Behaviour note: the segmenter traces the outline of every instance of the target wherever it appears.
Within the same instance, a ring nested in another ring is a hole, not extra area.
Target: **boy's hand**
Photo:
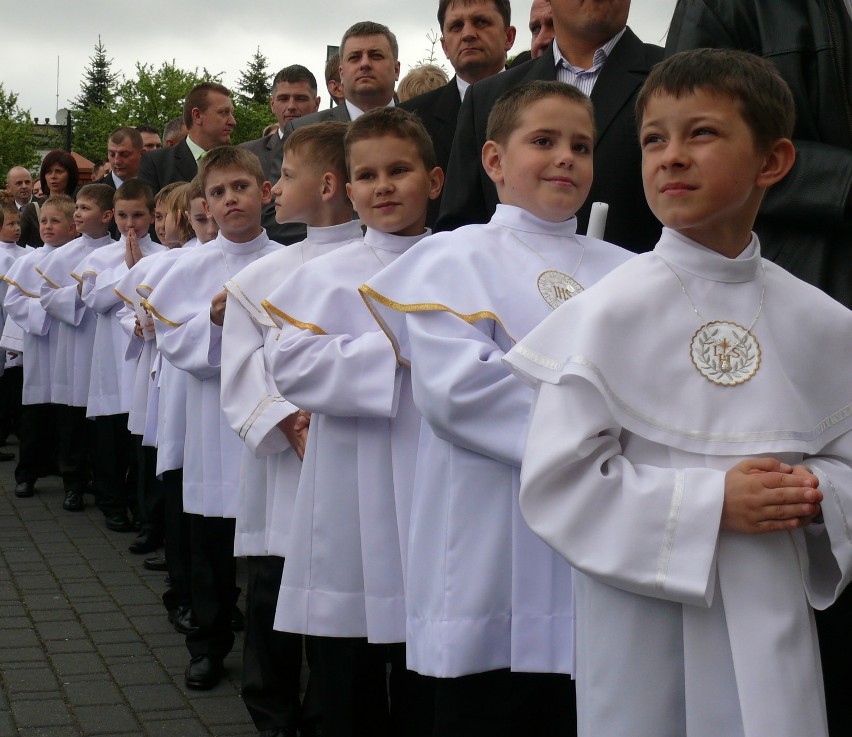
[[[223,324],[225,312],[227,293],[225,289],[219,293],[215,295],[211,301],[210,318],[213,323],[221,327]]]
[[[720,529],[751,534],[788,530],[806,526],[820,513],[819,505],[823,497],[818,488],[818,479],[803,466],[791,467],[772,458],[756,458],[743,460],[727,472],[725,479],[725,492]]]
[[[143,330],[138,316],[137,315],[135,319],[134,334],[135,336],[141,339],[145,339],[144,338]]]
[[[125,262],[129,270],[132,267],[142,259],[143,255],[139,246],[137,237],[133,228],[129,228],[126,234],[126,239]]]
[[[298,410],[282,420],[278,424],[279,429],[283,432],[300,460],[304,459],[303,458],[307,440],[307,436],[310,422],[310,413],[303,410]]]

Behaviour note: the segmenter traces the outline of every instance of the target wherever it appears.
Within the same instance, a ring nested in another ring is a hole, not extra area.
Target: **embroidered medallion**
[[[744,383],[754,376],[759,369],[761,358],[759,345],[755,337],[749,330],[738,324],[725,321],[712,321],[699,328],[693,336],[690,351],[692,361],[699,373],[713,383],[724,386],[732,386]]]
[[[537,283],[540,294],[551,308],[555,309],[577,294],[583,291],[583,287],[571,276],[557,270],[546,270],[539,275]]]

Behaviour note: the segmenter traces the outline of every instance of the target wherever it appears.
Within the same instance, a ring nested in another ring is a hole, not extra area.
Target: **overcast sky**
[[[5,90],[19,93],[19,104],[35,117],[54,119],[57,108],[57,55],[59,59],[58,92],[60,109],[78,94],[82,75],[100,35],[115,70],[132,77],[136,60],[158,66],[164,61],[173,61],[182,68],[206,68],[212,73],[222,72],[225,85],[233,86],[258,46],[268,59],[270,73],[295,62],[306,65],[322,83],[326,45],[337,45],[345,29],[357,21],[372,20],[387,24],[400,40],[401,75],[428,55],[430,44],[426,34],[437,32],[437,0],[286,0],[276,3],[265,0],[209,0],[187,3],[174,0],[144,0],[135,4],[106,0],[82,0],[74,4],[63,0],[41,0],[28,12],[18,3],[16,11],[3,13],[5,60],[0,75]],[[646,42],[663,43],[675,0],[633,0],[628,24]],[[529,48],[528,18],[531,0],[515,0],[512,21],[519,31],[512,55]],[[449,72],[449,66],[438,44],[435,53]],[[203,24],[198,14],[202,8],[207,16]]]

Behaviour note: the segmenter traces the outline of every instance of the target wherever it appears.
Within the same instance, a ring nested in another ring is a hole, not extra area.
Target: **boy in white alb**
[[[186,372],[186,414],[188,426],[184,452],[183,499],[185,511],[191,515],[192,604],[198,628],[185,637],[191,658],[185,674],[187,688],[212,689],[221,679],[224,658],[232,648],[234,638],[230,624],[237,595],[233,546],[242,443],[227,425],[220,403],[221,328],[225,307],[224,284],[240,270],[281,246],[270,242],[260,224],[262,206],[270,197],[270,184],[265,182],[257,157],[243,149],[225,146],[210,150],[202,160],[199,172],[205,195],[206,207],[220,227],[216,240],[177,259],[148,298],[147,305],[155,318],[158,351],[174,366]]]
[[[107,185],[89,184],[80,189],[76,197],[74,221],[79,238],[48,255],[36,268],[42,277],[40,301],[47,314],[58,322],[58,343],[51,384],[51,401],[64,405],[60,413],[59,463],[65,491],[63,507],[66,511],[80,511],[84,508],[83,494],[91,480],[95,439],[94,423],[86,419],[86,408],[91,371],[96,321],[95,314],[85,306],[81,298],[81,282],[71,274],[79,262],[98,249],[114,243],[108,229],[113,217],[112,202],[115,190]]]
[[[94,475],[96,480],[98,506],[104,515],[106,528],[118,532],[132,532],[133,526],[128,516],[129,511],[139,520],[137,485],[139,469],[127,422],[133,386],[134,366],[126,357],[128,339],[121,327],[117,314],[123,303],[114,288],[128,270],[128,253],[136,253],[141,258],[165,249],[150,239],[148,231],[153,221],[153,193],[148,185],[137,179],[130,179],[116,190],[113,200],[114,219],[120,235],[119,240],[86,256],[74,269],[74,275],[81,280],[81,300],[96,316],[92,366],[87,399],[87,417],[94,419],[96,432],[96,462]]]
[[[424,227],[428,203],[439,194],[443,179],[428,135],[414,115],[391,107],[368,112],[350,125],[346,137],[349,197],[367,230],[364,239],[306,263],[263,302],[272,317],[281,323],[280,333],[269,332],[265,348],[266,360],[279,392],[297,406],[313,414],[298,488],[275,623],[276,628],[317,636],[318,674],[324,735],[379,734],[388,726],[388,698],[385,687],[385,649],[369,643],[404,643],[403,539],[407,536],[408,508],[419,418],[413,405],[407,373],[398,367],[392,348],[360,298],[357,287],[429,233]],[[395,671],[405,671],[402,645],[390,646]],[[404,694],[391,692],[392,719],[403,712]],[[405,691],[408,679],[401,677],[391,680]]]
[[[537,389],[525,454],[520,506],[532,529],[576,566],[577,699],[580,737],[795,737],[828,735],[812,607],[826,608],[846,586],[852,571],[852,384],[848,372],[852,316],[843,306],[760,256],[759,244],[751,229],[766,190],[785,176],[794,161],[792,94],[771,63],[747,53],[704,49],[676,55],[654,67],[637,99],[645,193],[652,211],[666,227],[654,252],[638,256],[544,322],[512,351],[506,360]]]
[[[300,722],[300,679],[303,636],[272,629],[306,437],[299,427],[307,422],[305,414],[279,394],[265,366],[263,354],[265,336],[277,326],[261,306],[263,299],[304,263],[361,239],[360,222],[352,219],[352,208],[345,191],[346,171],[343,139],[348,127],[343,123],[331,121],[297,129],[285,142],[280,179],[272,190],[278,223],[306,223],[308,238],[256,261],[226,283],[229,302],[224,321],[222,339],[222,409],[232,428],[244,440],[234,553],[247,559],[246,619],[241,695],[258,731],[279,729],[284,734],[296,732]]]
[[[51,374],[56,358],[58,327],[45,312],[38,298],[42,280],[35,267],[52,252],[77,237],[73,222],[74,202],[70,197],[63,195],[51,196],[41,207],[39,215],[40,235],[44,245],[25,254],[10,267],[4,279],[8,285],[4,305],[7,315],[23,329],[23,377],[22,408],[19,432],[19,458],[15,471],[16,497],[29,497],[33,495],[37,478],[48,475],[56,464],[58,447],[58,405],[51,403]]]
[[[502,355],[560,304],[629,258],[628,252],[602,241],[577,235],[575,214],[587,196],[593,177],[594,126],[590,100],[578,90],[559,82],[535,82],[505,93],[491,112],[481,161],[497,187],[501,202],[491,222],[432,236],[362,288],[404,362],[410,363],[415,403],[423,416],[411,523],[407,597],[408,665],[419,673],[437,677],[434,735],[569,734],[573,727],[572,681],[571,569],[528,531],[517,508],[520,460],[532,392],[501,365]]]

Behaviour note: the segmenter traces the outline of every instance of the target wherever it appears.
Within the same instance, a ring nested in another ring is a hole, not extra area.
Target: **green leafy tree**
[[[120,81],[120,75],[112,71],[112,59],[108,59],[105,47],[99,35],[93,56],[89,60],[89,65],[84,69],[80,92],[71,105],[73,149],[90,160],[106,157],[106,142],[110,132],[123,123],[117,104],[117,88]]]
[[[38,163],[38,155],[35,143],[33,122],[28,110],[22,110],[18,105],[18,95],[12,91],[6,92],[2,83],[0,83],[0,176],[5,180],[6,172],[14,166],[24,166],[29,168]]]
[[[267,69],[268,61],[258,47],[250,60],[246,69],[240,72],[240,76],[237,82],[237,93],[235,102],[246,105],[250,102],[267,105],[271,94],[271,76]]]
[[[272,112],[268,100],[263,104],[252,101],[245,104],[235,100],[234,116],[237,122],[236,126],[232,132],[231,143],[236,144],[261,137],[263,130],[269,125],[277,122]]]
[[[93,106],[102,107],[111,104],[115,98],[117,85],[120,79],[120,75],[112,71],[112,59],[107,58],[106,48],[103,44],[100,35],[95,48],[95,53],[89,60],[90,64],[84,70],[81,91],[72,105],[80,111]]]

